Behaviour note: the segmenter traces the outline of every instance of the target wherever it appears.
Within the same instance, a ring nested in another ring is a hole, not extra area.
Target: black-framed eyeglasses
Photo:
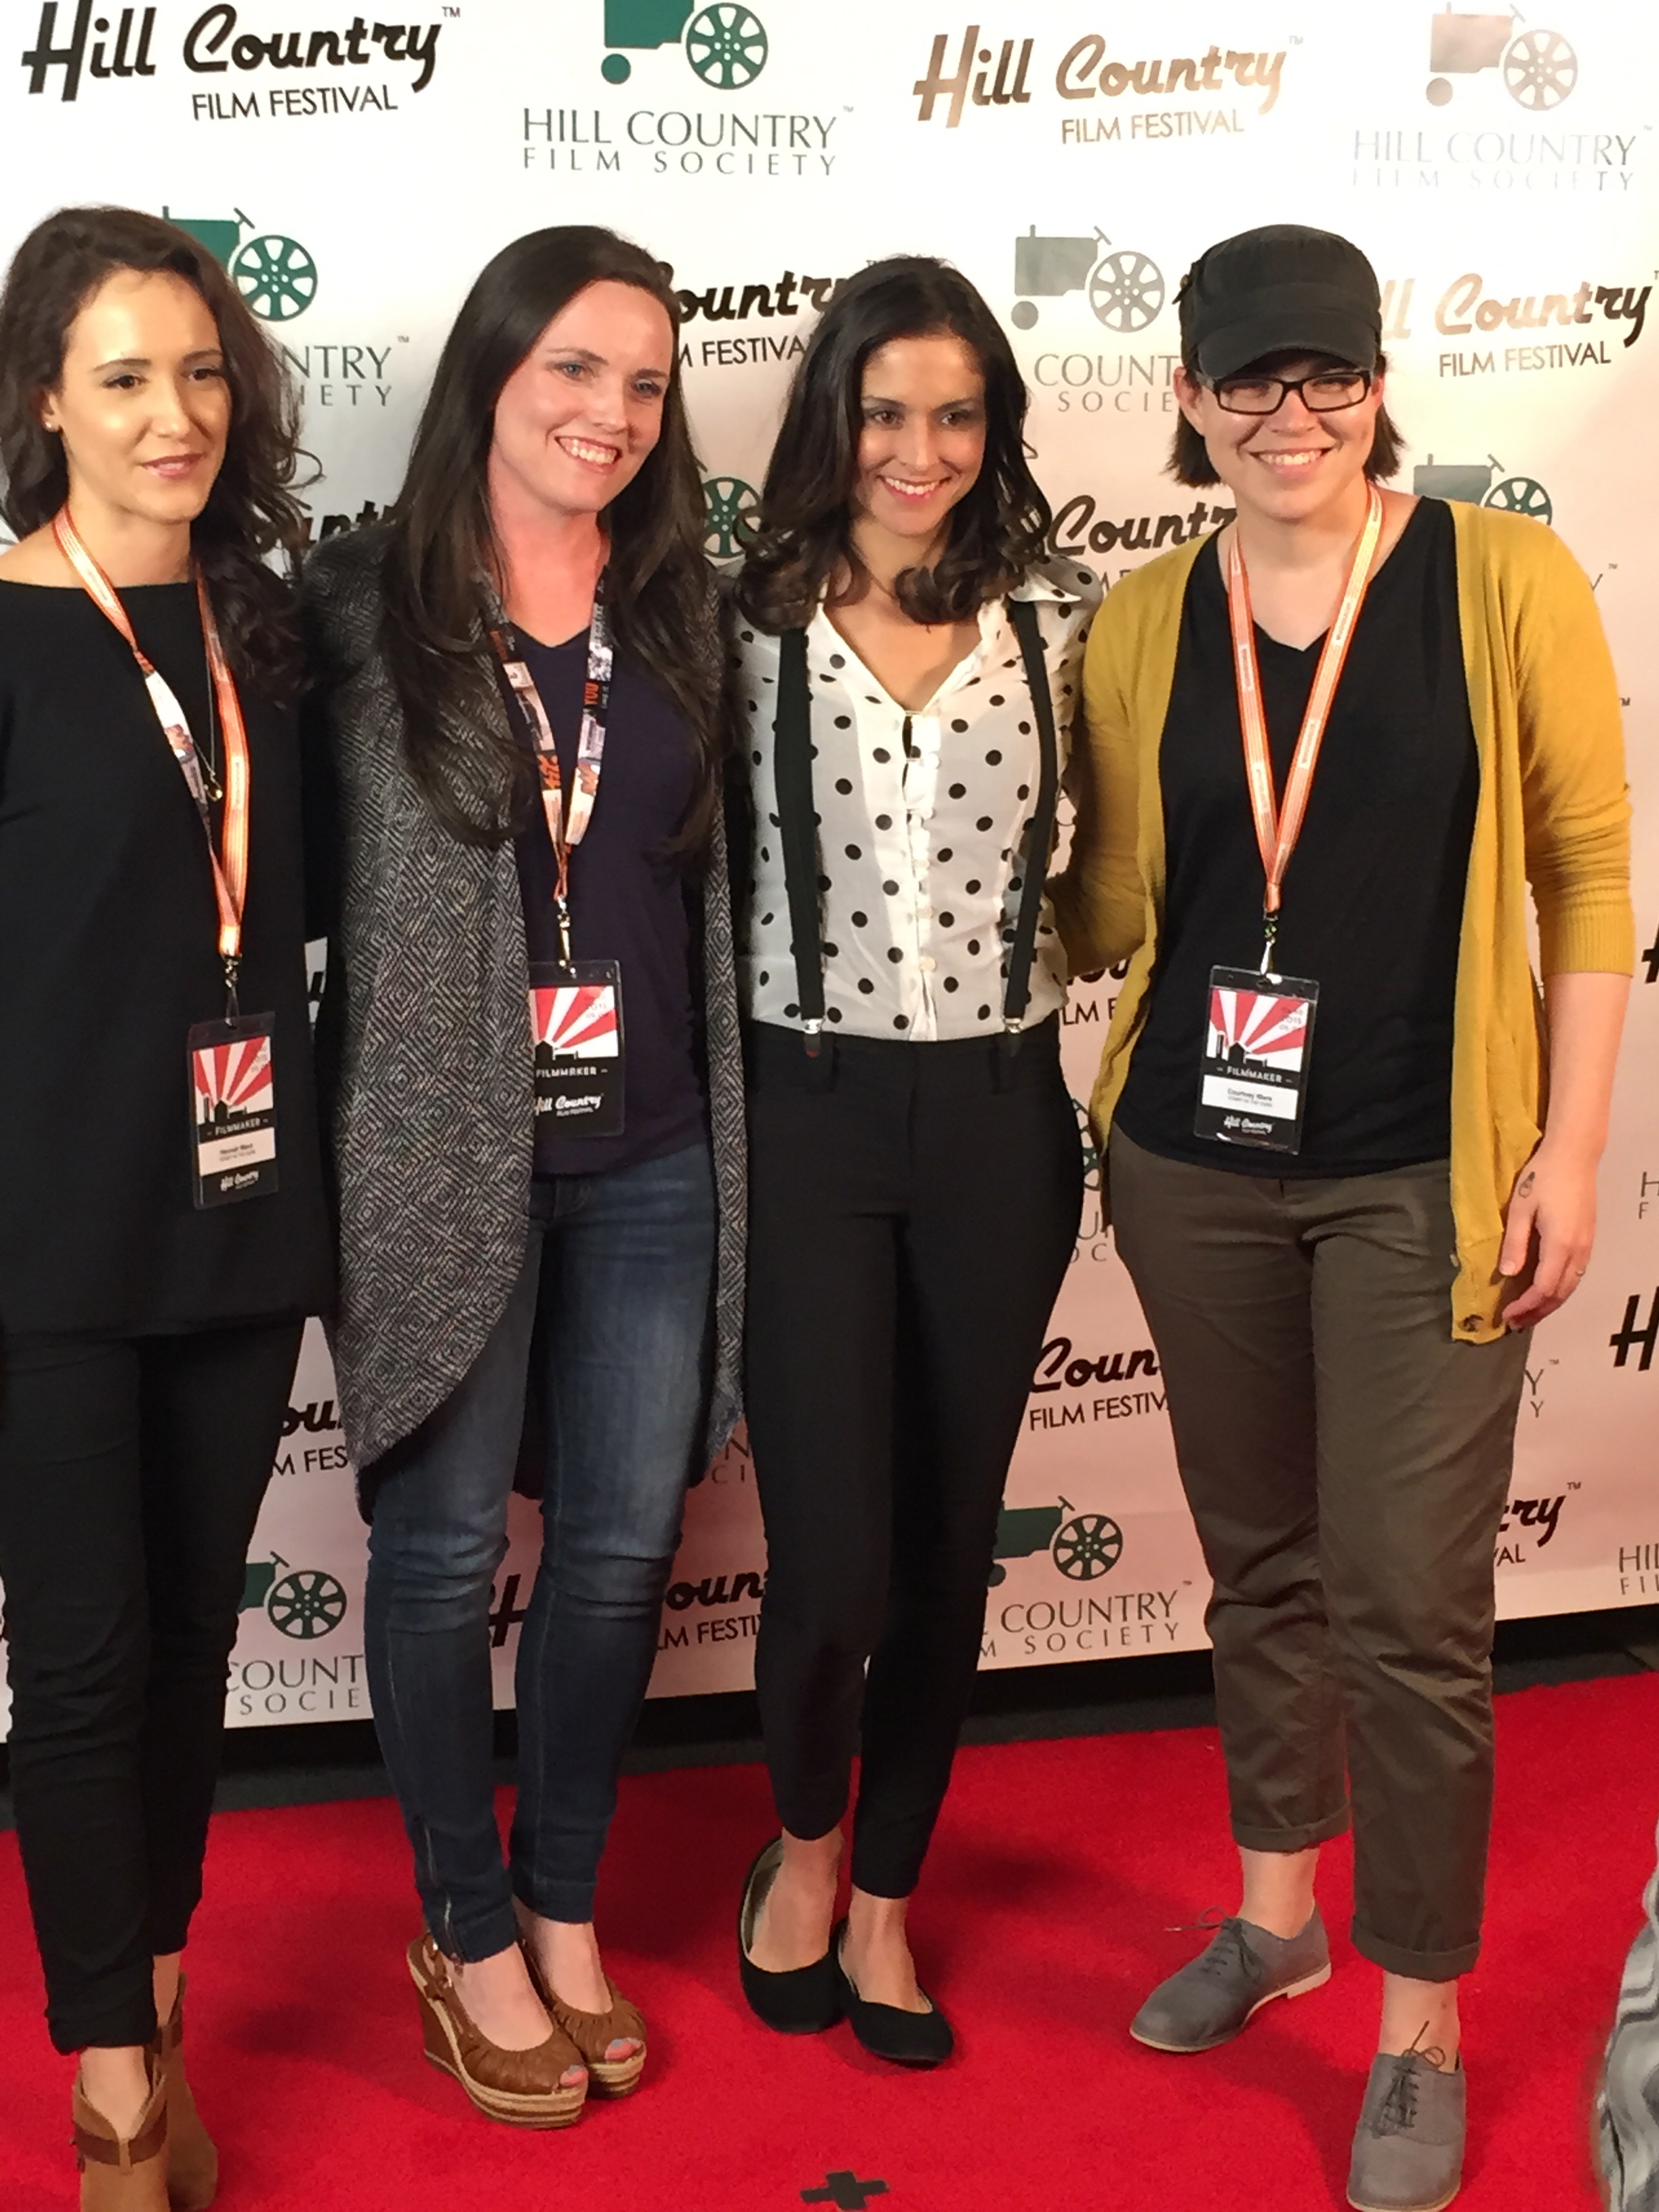
[[[1212,386],[1218,404],[1224,410],[1244,415],[1266,416],[1275,413],[1290,393],[1298,394],[1308,410],[1316,413],[1335,412],[1358,404],[1368,394],[1373,381],[1373,372],[1346,368],[1322,370],[1296,379],[1250,374],[1224,378]]]

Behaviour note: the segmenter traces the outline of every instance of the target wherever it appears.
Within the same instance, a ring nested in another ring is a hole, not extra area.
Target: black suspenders
[[[817,1057],[824,1017],[823,957],[820,909],[820,867],[812,788],[811,710],[805,632],[797,629],[781,634],[777,711],[775,721],[775,775],[798,1000],[807,1054]],[[1011,599],[1006,605],[1020,646],[1038,730],[1040,757],[1039,787],[1022,862],[1024,872],[1004,995],[1003,1029],[1010,1049],[1017,1046],[1029,1000],[1036,940],[1057,809],[1059,781],[1058,749],[1052,699],[1035,605]]]

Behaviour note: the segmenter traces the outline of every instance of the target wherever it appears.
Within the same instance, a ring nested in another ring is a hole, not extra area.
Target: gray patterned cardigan
[[[407,767],[402,714],[379,648],[382,529],[331,538],[310,556],[301,596],[313,683],[312,750],[320,755],[332,884],[329,978],[318,1036],[338,1218],[340,1298],[331,1332],[345,1438],[359,1468],[368,1467],[443,1403],[469,1370],[504,1308],[524,1259],[532,1170],[533,1120],[526,939],[514,845],[471,847],[441,830]],[[717,809],[708,864],[699,884],[704,1041],[720,1218],[707,1443],[709,1458],[726,1442],[738,1412],[744,1240],[744,1101],[724,826]],[[709,618],[700,642],[714,679],[720,669],[720,631],[711,580]]]

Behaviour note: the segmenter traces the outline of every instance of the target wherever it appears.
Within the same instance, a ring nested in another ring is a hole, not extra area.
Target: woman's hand
[[[1519,1175],[1512,1194],[1498,1265],[1503,1276],[1516,1279],[1531,1269],[1531,1283],[1504,1310],[1504,1324],[1512,1330],[1529,1326],[1555,1312],[1577,1288],[1591,1257],[1595,1226],[1597,1153],[1565,1145],[1553,1146],[1547,1136]]]

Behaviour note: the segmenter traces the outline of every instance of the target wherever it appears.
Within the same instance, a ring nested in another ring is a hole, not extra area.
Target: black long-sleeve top
[[[185,1042],[191,1025],[222,1016],[226,1005],[211,872],[201,823],[125,642],[84,591],[0,581],[0,1331],[16,1334],[155,1334],[325,1310],[331,1292],[330,1238],[321,1176],[307,1003],[299,757],[295,717],[242,688],[251,769],[250,857],[240,983],[243,1012],[273,1014],[279,1187],[274,1194],[198,1211],[194,1203]],[[193,586],[137,587],[120,594],[140,642],[180,700],[202,750],[207,751],[210,685]]]

